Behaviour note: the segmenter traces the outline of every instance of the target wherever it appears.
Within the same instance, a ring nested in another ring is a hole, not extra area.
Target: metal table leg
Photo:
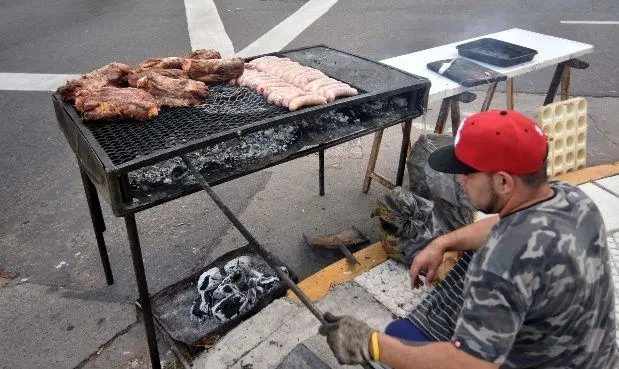
[[[325,149],[319,150],[319,195],[323,197],[325,193],[324,188],[324,158],[325,150],[323,150]]]
[[[412,123],[412,121],[408,121],[403,124],[403,135],[400,155],[398,168],[396,180],[396,186],[401,186],[403,182],[405,165],[406,163],[407,155],[410,142],[410,138]]]
[[[152,369],[161,369],[159,355],[150,299],[140,245],[137,227],[134,213],[124,217],[126,225],[128,238],[132,257],[135,275],[139,293],[139,300],[141,307],[144,323],[149,350]]]
[[[556,68],[552,79],[545,98],[543,105],[547,105],[553,102],[555,97],[565,69],[569,67],[569,61],[567,62],[562,62],[558,64]]]
[[[96,239],[101,261],[108,286],[114,283],[112,269],[111,268],[103,234],[106,229],[97,192],[96,188],[90,179],[80,166],[80,172],[93,227]]]

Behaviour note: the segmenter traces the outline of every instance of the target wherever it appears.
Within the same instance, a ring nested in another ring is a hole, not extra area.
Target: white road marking
[[[213,0],[184,0],[191,48],[195,50],[201,48],[211,48],[219,50],[223,57],[229,57],[234,55],[234,50],[232,42],[226,32]],[[338,0],[310,0],[293,14],[239,53],[243,55],[254,55],[270,51],[279,51],[331,8]],[[0,73],[0,90],[27,91],[54,91],[68,80],[81,77],[77,74],[40,74],[18,73]]]
[[[0,90],[29,91],[54,91],[68,80],[80,77],[82,75],[64,74],[40,74],[18,73],[0,73]]]
[[[600,25],[619,25],[619,21],[560,21],[561,24],[581,24]]]
[[[232,42],[226,32],[216,7],[213,0],[184,0],[190,42],[192,50],[206,48],[219,50],[223,57],[229,57],[234,55],[234,50]]]
[[[310,0],[290,16],[245,48],[237,53],[238,56],[249,56],[272,52],[281,50],[313,23],[330,9],[339,0]]]

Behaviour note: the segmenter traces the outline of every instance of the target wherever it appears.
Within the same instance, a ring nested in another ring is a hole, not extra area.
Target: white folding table
[[[469,39],[383,60],[381,62],[409,73],[425,77],[431,81],[431,86],[429,94],[429,103],[443,99],[434,132],[442,133],[448,115],[451,109],[452,132],[456,132],[460,122],[459,102],[470,102],[475,99],[475,95],[469,92],[470,89],[428,69],[426,65],[431,62],[460,57],[456,48],[457,45],[482,38],[492,38],[535,49],[538,53],[531,61],[509,67],[500,67],[475,61],[477,63],[494,70],[507,76],[506,85],[506,109],[513,109],[514,105],[513,94],[513,78],[543,68],[556,65],[556,69],[545,98],[544,105],[552,103],[561,83],[561,100],[568,99],[571,68],[582,69],[588,68],[588,64],[576,58],[593,52],[592,45],[520,29],[514,28],[508,30]],[[379,174],[374,172],[383,131],[378,131],[375,135],[363,186],[363,192],[368,192],[372,178],[388,187],[394,187],[393,183]],[[498,83],[490,83],[482,107],[482,111],[488,110]],[[404,125],[412,124],[407,121]],[[398,179],[397,183],[402,181]]]

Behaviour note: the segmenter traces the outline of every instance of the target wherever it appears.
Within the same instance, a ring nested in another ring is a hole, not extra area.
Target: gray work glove
[[[328,312],[323,315],[327,323],[319,327],[319,333],[327,338],[327,342],[339,364],[361,364],[370,361],[369,346],[373,329],[363,322],[351,316],[336,316]]]

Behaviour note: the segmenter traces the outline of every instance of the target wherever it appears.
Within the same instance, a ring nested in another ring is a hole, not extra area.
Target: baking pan
[[[491,38],[483,38],[456,46],[460,55],[469,58],[490,64],[502,67],[507,67],[531,61],[538,52],[536,50],[518,45]]]

